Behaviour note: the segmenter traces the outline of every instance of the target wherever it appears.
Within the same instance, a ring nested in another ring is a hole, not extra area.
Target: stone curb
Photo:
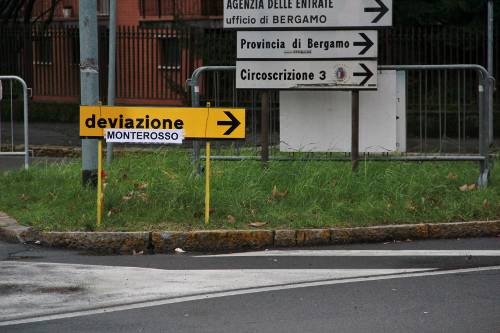
[[[58,248],[63,248],[81,250],[102,254],[132,254],[134,251],[139,252],[148,253],[150,245],[150,232],[59,232],[42,232],[38,234],[38,240],[42,246]]]
[[[174,251],[177,248],[182,248],[183,250],[197,252],[219,252],[237,250],[260,249],[273,246],[274,236],[274,232],[262,230],[250,231],[243,230],[241,231],[227,231],[218,230],[214,231],[175,232],[152,232],[152,244],[156,253],[166,253]]]
[[[37,232],[31,228],[20,226],[15,220],[0,212],[0,240],[16,243],[30,243],[35,242],[44,246],[59,248],[66,248],[106,254],[130,254],[134,252],[155,253],[171,253],[177,248],[193,252],[222,252],[261,249],[275,247],[300,247],[342,244],[431,239],[445,239],[491,237],[500,236],[500,221],[447,223],[439,224],[388,225],[383,226],[348,228],[282,230],[269,231],[265,230],[226,230],[179,232]]]
[[[32,228],[22,226],[18,224],[16,220],[13,219],[4,213],[0,212],[0,240],[2,240],[11,243],[21,243],[33,241],[35,235]]]

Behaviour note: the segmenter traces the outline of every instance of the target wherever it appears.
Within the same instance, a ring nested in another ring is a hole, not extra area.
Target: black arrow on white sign
[[[364,77],[366,78],[358,85],[363,86],[373,77],[374,74],[373,73],[365,64],[362,63],[359,65],[363,68],[364,72],[357,72],[353,73],[353,76],[357,76]]]
[[[389,9],[382,0],[374,0],[378,5],[378,7],[373,7],[365,8],[364,12],[371,13],[373,12],[378,13],[380,14],[374,18],[372,22],[373,23],[378,23],[389,11]]]
[[[232,126],[223,134],[226,135],[230,135],[233,131],[237,129],[241,123],[232,113],[228,111],[224,111],[224,113],[232,120],[230,121],[218,121],[217,124],[219,126]]]
[[[372,40],[364,33],[359,33],[359,35],[365,40],[362,42],[354,42],[353,46],[359,46],[363,47],[364,45],[364,49],[359,53],[359,55],[363,55],[366,54],[367,50],[368,52],[374,44]]]

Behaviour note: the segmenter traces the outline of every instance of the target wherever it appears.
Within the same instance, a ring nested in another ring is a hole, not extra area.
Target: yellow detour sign
[[[104,138],[106,129],[122,129],[143,131],[152,130],[184,130],[184,139],[245,139],[245,109],[221,108],[177,108],[143,107],[80,106],[80,137],[87,137]]]

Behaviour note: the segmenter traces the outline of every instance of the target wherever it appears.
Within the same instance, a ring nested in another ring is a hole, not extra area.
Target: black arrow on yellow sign
[[[223,134],[226,135],[230,135],[233,131],[237,129],[241,123],[232,113],[228,111],[224,111],[224,113],[232,120],[230,121],[218,121],[217,124],[219,126],[232,126]]]

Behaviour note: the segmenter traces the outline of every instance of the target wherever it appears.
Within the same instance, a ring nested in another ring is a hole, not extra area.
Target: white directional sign
[[[377,58],[378,48],[377,31],[342,31],[239,31],[237,35],[237,55],[238,59],[312,59],[332,59],[367,58]]]
[[[224,27],[236,29],[292,28],[297,29],[307,27],[317,28],[376,27],[392,26],[393,0],[224,0]]]
[[[341,60],[339,61],[238,61],[237,64],[236,76],[238,89],[321,89],[344,90],[373,90],[377,89],[377,61],[373,60],[361,60],[357,61]]]

